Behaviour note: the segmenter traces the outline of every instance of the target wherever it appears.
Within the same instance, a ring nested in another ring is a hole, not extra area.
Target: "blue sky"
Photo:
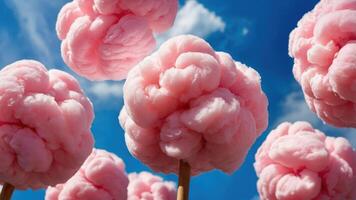
[[[257,200],[256,182],[257,178],[253,169],[254,154],[270,130],[283,121],[289,121],[306,120],[329,135],[346,136],[356,147],[356,131],[349,129],[336,129],[325,125],[310,112],[305,103],[300,89],[292,75],[293,60],[288,56],[288,37],[290,32],[296,25],[298,20],[317,3],[317,0],[256,0],[242,1],[230,0],[218,1],[214,0],[184,1],[180,0],[181,9],[176,20],[175,26],[167,33],[157,36],[158,41],[162,42],[173,35],[189,33],[203,37],[218,51],[224,51],[230,53],[235,59],[256,69],[262,77],[262,86],[269,99],[270,122],[268,130],[260,137],[252,148],[243,166],[232,175],[224,174],[218,171],[209,172],[193,178],[191,184],[191,199],[200,199],[211,200],[224,199]],[[69,68],[64,64],[60,56],[60,43],[56,36],[54,29],[57,14],[59,10],[68,0],[1,0],[0,6],[0,68],[19,59],[34,59],[43,63],[49,68],[56,68],[73,74]],[[126,161],[127,172],[136,172],[149,169],[130,155],[125,146],[123,132],[117,121],[117,115],[123,104],[122,95],[122,82],[89,82],[77,76],[87,94],[94,104],[96,116],[92,130],[96,140],[95,146],[115,153]],[[13,195],[13,200],[28,199],[43,199],[44,191],[18,191]],[[165,179],[176,181],[176,176],[170,175]]]

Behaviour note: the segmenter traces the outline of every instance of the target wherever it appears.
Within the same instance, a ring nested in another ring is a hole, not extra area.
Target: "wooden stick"
[[[190,176],[190,165],[187,163],[181,160],[180,159],[179,166],[179,183],[178,187],[177,200],[188,200],[189,198],[189,194]]]
[[[1,194],[0,196],[0,200],[10,200],[13,193],[15,189],[14,186],[10,185],[12,184],[5,183],[2,188]]]

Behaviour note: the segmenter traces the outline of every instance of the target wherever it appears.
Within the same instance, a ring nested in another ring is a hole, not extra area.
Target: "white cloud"
[[[158,45],[162,44],[163,42],[172,37],[183,34],[193,34],[203,38],[209,35],[214,32],[218,31],[223,32],[225,29],[226,24],[221,17],[216,15],[214,12],[210,11],[205,7],[201,4],[195,0],[188,0],[183,7],[179,10],[173,27],[167,32],[160,34],[156,37]]]
[[[292,122],[303,120],[303,121],[307,121],[313,124],[317,124],[321,122],[320,121],[317,117],[309,108],[306,103],[304,99],[303,93],[294,91],[287,95],[284,100],[281,106],[282,106],[282,116],[280,117],[276,120],[276,124],[279,124],[285,121]]]
[[[21,0],[7,0],[7,3],[13,11],[18,22],[21,30],[21,34],[30,42],[32,46],[31,50],[43,61],[50,65],[54,65],[54,55],[52,54],[53,48],[53,42],[56,41],[56,37],[54,27],[50,26],[47,20],[47,17],[45,13],[53,12],[57,12],[57,8],[53,7],[60,4],[55,4],[51,1],[37,0],[29,0],[25,1]]]
[[[245,36],[249,33],[249,29],[246,27],[245,26],[242,30],[242,35]]]
[[[272,127],[275,128],[279,124],[285,121],[291,122],[300,121],[306,121],[312,124],[314,128],[316,128],[324,132],[325,134],[333,136],[339,136],[346,137],[350,142],[356,149],[356,130],[351,128],[337,128],[324,123],[310,110],[306,103],[302,91],[294,91],[287,95],[281,105],[282,112],[281,117],[278,118]]]
[[[96,99],[101,101],[111,99],[112,97],[116,97],[117,98],[122,97],[123,93],[123,83],[105,82],[97,82],[91,84],[88,89],[89,94],[93,95],[95,98]]]

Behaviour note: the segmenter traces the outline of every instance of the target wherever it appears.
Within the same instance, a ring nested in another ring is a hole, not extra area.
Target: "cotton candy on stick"
[[[289,44],[289,53],[294,59],[294,63],[293,72],[296,79],[300,84],[303,90],[306,101],[312,111],[314,112],[325,122],[338,127],[356,127],[356,42],[356,0],[321,0],[312,11],[306,14],[299,22],[298,27],[291,32]]]
[[[256,139],[266,128],[268,120],[267,106],[268,102],[266,97],[261,88],[259,75],[255,70],[233,60],[227,53],[215,52],[207,42],[197,37],[189,35],[183,35],[171,39],[164,43],[157,52],[146,58],[130,71],[124,87],[124,98],[125,104],[119,116],[120,122],[125,131],[125,140],[129,150],[134,156],[157,172],[178,174],[180,162],[188,165],[193,176],[214,169],[219,169],[228,173],[234,172],[242,163],[249,149]]]
[[[94,149],[91,154],[84,163],[75,175],[66,182],[47,189],[45,199],[48,200],[127,200],[127,189],[129,181],[125,169],[125,165],[121,158],[120,158],[115,155],[104,150]]]
[[[125,79],[128,72],[133,66],[154,50],[155,44],[154,33],[164,32],[172,26],[177,12],[178,4],[178,0],[75,0],[66,4],[61,10],[58,16],[56,27],[58,36],[62,41],[61,50],[63,59],[67,65],[80,75],[91,80],[120,80]]]
[[[313,128],[308,122],[297,122],[293,124],[289,123],[283,123],[270,133],[265,141],[259,149],[256,155],[255,169],[259,179],[257,185],[261,200],[342,200],[352,200],[356,199],[356,152],[345,138],[337,137],[327,137],[320,131]]]
[[[85,95],[77,82],[70,74],[57,70],[47,70],[41,63],[30,60],[22,60],[9,65],[0,71],[0,170],[0,184],[5,183],[3,190],[11,185],[18,189],[38,189],[63,182],[70,178],[79,168],[90,153],[93,146],[93,139],[90,129],[94,116],[91,102]]]

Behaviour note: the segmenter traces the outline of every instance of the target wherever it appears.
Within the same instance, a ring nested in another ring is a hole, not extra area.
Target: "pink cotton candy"
[[[176,200],[176,185],[172,182],[165,182],[161,177],[155,176],[147,172],[142,172],[138,174],[134,173],[129,174],[128,200]]]
[[[240,63],[234,62],[230,55],[220,52],[215,52],[207,42],[197,37],[189,35],[183,35],[171,39],[162,45],[158,51],[141,62],[130,72],[124,87],[124,95],[125,105],[121,112],[119,117],[121,125],[125,130],[125,139],[129,150],[134,156],[153,169],[160,172],[169,173],[178,171],[178,160],[184,160],[190,164],[193,174],[197,174],[217,168],[225,172],[233,172],[241,165],[249,149],[256,139],[266,128],[268,120],[267,106],[268,101],[261,88],[259,74],[254,70]]]
[[[257,185],[261,200],[352,200],[356,199],[356,152],[345,138],[340,138],[328,137],[318,130],[313,128],[308,122],[297,122],[293,124],[287,123],[283,123],[270,133],[265,141],[259,149],[256,155],[256,161],[254,165],[257,174],[259,178]]]
[[[113,154],[102,150],[94,149],[91,154],[76,174],[65,183],[63,184],[59,184],[54,187],[50,187],[47,189],[45,199],[48,200],[127,200],[127,189],[129,181],[125,171],[125,164],[120,158]]]
[[[94,117],[92,104],[83,92],[75,78],[64,72],[57,70],[47,70],[41,63],[30,60],[22,60],[4,67],[0,72],[0,183],[8,182],[18,189],[38,189],[66,181],[77,171],[90,153],[93,146],[93,140],[90,129]]]
[[[146,56],[150,54],[155,47],[155,41],[153,33],[163,32],[170,28],[174,21],[177,12],[178,4],[178,0],[75,0],[66,4],[61,10],[58,16],[56,27],[58,36],[62,41],[62,56],[66,64],[78,74],[91,80],[118,80],[125,79],[129,70],[136,64]]]
[[[306,14],[298,23],[298,27],[291,32],[289,44],[289,53],[294,59],[295,63],[293,68],[293,72],[296,79],[301,85],[307,102],[309,106],[321,119],[330,124],[339,127],[356,127],[356,27],[356,0],[321,0],[312,11]]]

